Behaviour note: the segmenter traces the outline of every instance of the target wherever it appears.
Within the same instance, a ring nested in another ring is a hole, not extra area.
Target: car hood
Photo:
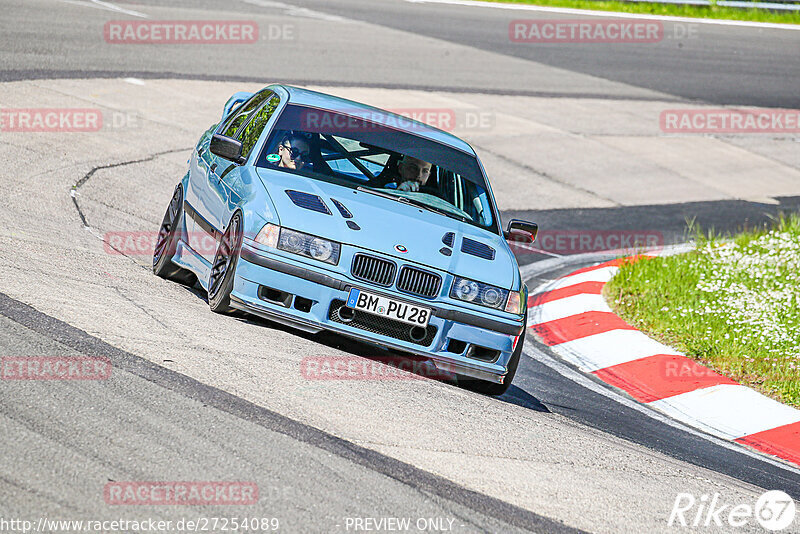
[[[391,256],[403,262],[420,264],[461,276],[509,289],[515,282],[517,268],[515,260],[502,237],[446,216],[362,191],[289,173],[262,168],[258,168],[258,174],[272,200],[282,226]],[[287,190],[315,195],[321,198],[332,215],[297,206],[288,195]],[[461,252],[461,243],[464,236],[495,249],[495,258],[491,260]],[[443,238],[448,231],[455,233],[453,252],[449,257],[438,251],[444,247]],[[343,217],[332,200],[336,199],[354,216],[350,220]],[[348,220],[356,223],[361,230],[353,230],[346,225]],[[395,249],[398,245],[407,249],[404,254]]]

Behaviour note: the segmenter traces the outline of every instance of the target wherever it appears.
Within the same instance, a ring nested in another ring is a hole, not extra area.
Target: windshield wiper
[[[358,186],[357,190],[373,194],[378,196],[424,209],[450,217],[464,222],[468,222],[467,218],[444,209],[429,205],[421,201],[401,196],[394,195],[377,190]]]
[[[385,198],[392,200],[399,201],[401,197],[399,197],[373,189],[364,187],[359,185],[356,189],[360,191],[376,195]]]
[[[463,222],[468,222],[467,218],[463,216],[454,213],[448,210],[434,206],[429,205],[421,201],[414,199],[403,197],[396,197],[398,198],[402,198],[402,201],[406,202],[409,204],[438,213],[442,214],[449,217],[459,220]]]

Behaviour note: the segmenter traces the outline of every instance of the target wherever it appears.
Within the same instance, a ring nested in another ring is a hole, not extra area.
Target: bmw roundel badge
[[[398,244],[394,246],[395,250],[401,253],[407,253],[408,249],[405,246]]]

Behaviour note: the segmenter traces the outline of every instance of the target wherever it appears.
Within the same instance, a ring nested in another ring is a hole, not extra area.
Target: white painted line
[[[142,80],[137,78],[128,77],[130,78],[127,78],[123,79],[124,82],[135,85],[140,86],[144,86],[145,84],[146,83]]]
[[[589,294],[579,294],[548,302],[529,308],[529,317],[528,324],[529,326],[564,318],[589,311],[608,312],[612,311],[605,301],[603,295]]]
[[[676,355],[682,355],[673,349],[654,340],[637,330],[614,330],[551,346],[551,350],[566,360],[574,364],[584,371],[589,372],[659,354]]]
[[[531,252],[549,256],[555,258],[559,258],[563,257],[563,255],[543,250],[536,247],[530,244],[518,243],[514,243],[514,248],[519,248]]]
[[[722,384],[685,393],[664,399],[653,401],[649,405],[684,423],[697,427],[719,437],[731,440],[800,421],[800,411],[773,400],[747,387],[739,385]]]
[[[423,4],[428,3],[510,10],[528,11],[602,17],[620,19],[634,19],[659,20],[673,22],[692,23],[712,25],[747,27],[765,29],[800,30],[800,25],[717,19],[711,19],[642,14],[553,7],[487,2],[468,0],[405,0],[405,2]]]
[[[288,17],[302,17],[334,22],[352,22],[351,20],[335,15],[328,14],[312,10],[307,8],[303,8],[284,3],[271,0],[239,0],[242,2],[260,7],[285,10]]]
[[[125,9],[105,1],[99,0],[59,0],[60,2],[84,7],[88,7],[113,11],[141,18],[149,18],[147,14],[136,11]]]
[[[520,268],[520,272],[523,278],[527,279],[538,276],[543,273],[573,264],[585,264],[595,262],[601,262],[615,259],[619,256],[612,251],[601,251],[588,253],[565,256],[538,261],[525,265]],[[662,246],[648,251],[643,255],[668,256],[688,252],[695,248],[694,242]],[[543,286],[536,291],[541,292],[551,289]]]
[[[122,8],[111,3],[106,1],[100,0],[89,0],[95,4],[101,6],[109,10],[119,12],[133,16],[144,18],[148,17],[146,14],[139,12]]]
[[[574,275],[570,275],[554,281],[552,285],[547,288],[550,291],[574,285],[585,282],[607,282],[617,274],[619,267],[602,267]]]
[[[524,345],[523,350],[524,354],[550,368],[565,378],[572,381],[589,390],[612,400],[618,404],[651,418],[664,425],[703,439],[720,447],[761,461],[773,466],[794,474],[800,475],[800,468],[791,465],[765,454],[754,451],[742,446],[698,430],[684,423],[668,417],[662,413],[653,409],[650,404],[642,404],[622,395],[616,390],[589,378],[584,374],[576,370],[559,360],[529,345]]]

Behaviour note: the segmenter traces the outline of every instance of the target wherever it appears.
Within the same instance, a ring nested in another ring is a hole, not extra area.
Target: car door
[[[186,194],[192,213],[194,233],[192,243],[217,243],[231,214],[228,207],[231,201],[230,192],[223,182],[223,175],[231,170],[237,164],[213,154],[209,149],[210,136],[200,145],[196,159],[196,166],[191,167],[193,174],[190,178],[190,191]],[[234,138],[237,134],[266,100],[274,94],[271,90],[262,90],[245,103],[228,119],[220,123],[214,133]],[[215,254],[216,246],[204,245],[195,250],[210,262]]]
[[[248,168],[213,155],[215,159],[209,168],[208,179],[208,189],[218,209],[209,215],[211,224],[215,225],[219,232],[223,232],[237,207],[241,205],[242,201],[250,196],[254,174],[246,172]],[[273,115],[280,104],[280,99],[277,95],[271,94],[269,99],[265,101],[241,123],[233,137],[242,143],[242,156],[246,162]],[[213,261],[214,252],[204,250],[203,254],[209,262]]]

